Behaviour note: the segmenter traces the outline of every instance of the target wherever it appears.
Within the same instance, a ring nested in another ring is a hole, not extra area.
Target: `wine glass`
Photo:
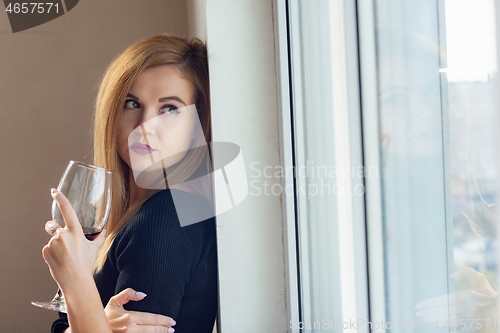
[[[112,189],[112,171],[102,168],[71,160],[58,186],[58,190],[64,194],[74,209],[81,225],[86,238],[91,241],[97,237],[104,228],[108,219],[111,205]],[[31,302],[33,305],[44,308],[60,312],[67,313],[64,297],[59,288],[56,294],[52,301],[46,302]],[[56,200],[52,202],[52,219],[56,221],[62,228],[66,225]]]

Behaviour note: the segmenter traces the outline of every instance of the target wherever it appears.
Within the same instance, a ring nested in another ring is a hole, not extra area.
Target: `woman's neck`
[[[143,188],[138,186],[135,181],[133,173],[129,168],[129,186],[130,190],[129,197],[129,207],[147,190]],[[196,193],[196,192],[189,184],[185,183],[181,183],[176,185],[171,188],[174,189],[191,193]]]
[[[129,168],[129,187],[130,191],[129,196],[129,207],[144,193],[145,189],[138,186],[135,181],[133,173]]]

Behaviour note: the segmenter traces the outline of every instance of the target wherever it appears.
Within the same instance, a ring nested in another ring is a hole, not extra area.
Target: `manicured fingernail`
[[[415,314],[416,317],[422,317],[424,314],[424,312],[422,311],[417,311]]]
[[[171,326],[172,326],[176,325],[176,321],[175,320],[171,320],[171,323],[170,321]]]
[[[168,333],[172,333],[176,331],[175,330],[174,328],[169,328],[168,331]]]
[[[144,293],[139,291],[136,291],[135,294],[141,297],[145,297],[148,295]]]
[[[57,191],[57,189],[55,188],[51,188],[51,193],[56,193]]]

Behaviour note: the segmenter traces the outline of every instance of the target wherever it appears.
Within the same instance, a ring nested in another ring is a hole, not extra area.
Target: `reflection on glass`
[[[496,227],[499,216],[497,209],[497,167],[494,161],[495,126],[493,85],[496,78],[496,68],[493,62],[485,62],[468,49],[487,44],[482,50],[491,50],[491,45],[495,45],[493,17],[486,15],[466,15],[472,11],[476,14],[493,6],[493,0],[473,1],[474,8],[470,9],[472,2],[432,0],[375,0],[376,22],[378,93],[384,227],[386,294],[386,320],[394,325],[399,322],[411,324],[403,327],[392,327],[391,330],[431,330],[435,332],[461,331],[468,332],[497,330],[497,287]],[[474,39],[467,39],[464,28]]]

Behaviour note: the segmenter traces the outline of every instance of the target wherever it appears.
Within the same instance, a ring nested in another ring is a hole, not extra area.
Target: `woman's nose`
[[[145,109],[143,113],[142,114],[142,118],[140,124],[137,126],[141,126],[143,131],[147,134],[154,135],[156,132],[156,125],[157,121],[155,121],[156,115],[157,117],[156,110],[157,109],[151,108],[149,109]]]

